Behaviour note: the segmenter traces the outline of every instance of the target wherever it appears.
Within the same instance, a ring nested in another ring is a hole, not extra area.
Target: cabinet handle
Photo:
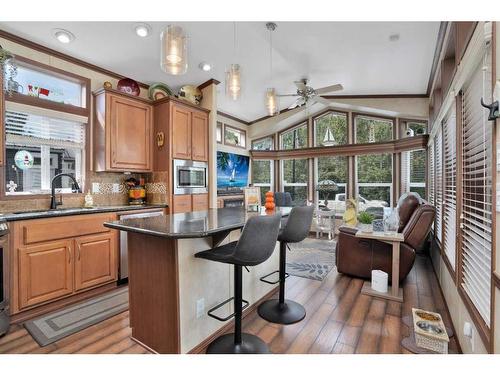
[[[71,263],[71,248],[72,247],[68,246],[68,263]]]
[[[80,245],[77,246],[78,256],[78,261],[80,261],[81,256],[81,252]]]

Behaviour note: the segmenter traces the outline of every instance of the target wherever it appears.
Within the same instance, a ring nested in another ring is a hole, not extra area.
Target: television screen
[[[217,153],[217,187],[218,191],[223,190],[232,190],[241,189],[248,186],[249,157],[247,156],[219,151]]]

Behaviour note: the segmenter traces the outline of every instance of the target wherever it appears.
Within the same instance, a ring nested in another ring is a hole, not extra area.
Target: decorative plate
[[[178,94],[179,98],[182,98],[188,101],[193,104],[198,105],[199,105],[201,101],[203,96],[201,91],[198,87],[191,85],[188,85],[181,87]]]
[[[139,96],[140,94],[140,88],[138,84],[135,80],[129,78],[125,78],[120,80],[119,79],[117,86],[117,90],[134,96]]]
[[[158,100],[168,96],[173,96],[173,93],[171,89],[166,85],[162,83],[157,83],[150,86],[148,92],[148,96],[150,100]]]

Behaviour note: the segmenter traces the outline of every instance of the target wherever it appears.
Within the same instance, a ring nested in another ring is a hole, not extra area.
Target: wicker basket
[[[448,353],[448,347],[449,339],[442,318],[440,314],[419,309],[412,308],[412,311],[416,345],[419,347],[439,353],[446,354]],[[425,318],[425,315],[429,316],[429,320]]]

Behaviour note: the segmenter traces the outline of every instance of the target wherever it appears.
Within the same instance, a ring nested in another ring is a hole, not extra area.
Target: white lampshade
[[[269,116],[273,116],[279,113],[278,97],[276,96],[276,92],[275,88],[269,88],[267,89],[266,90],[266,105],[268,112]]]
[[[174,75],[181,75],[186,73],[188,65],[187,58],[187,38],[182,28],[178,26],[169,25],[161,34],[161,67],[166,73]]]
[[[236,100],[240,97],[241,93],[241,70],[239,64],[231,64],[226,74],[226,93],[231,99]]]

